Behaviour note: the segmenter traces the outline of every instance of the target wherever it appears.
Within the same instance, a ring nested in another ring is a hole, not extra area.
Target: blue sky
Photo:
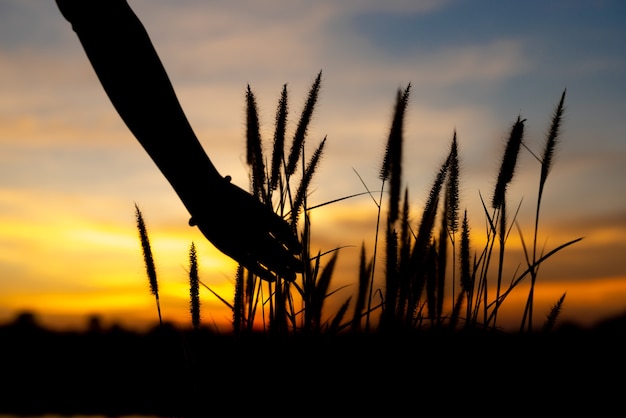
[[[567,89],[565,121],[553,172],[548,182],[543,209],[547,247],[581,236],[586,239],[545,270],[545,282],[568,288],[566,281],[612,283],[610,294],[600,294],[593,306],[583,300],[587,287],[571,292],[571,316],[593,318],[626,309],[626,261],[626,198],[623,190],[626,173],[626,78],[626,3],[619,1],[295,1],[134,1],[128,1],[149,31],[194,129],[218,169],[244,188],[248,184],[244,145],[244,90],[249,83],[258,98],[265,138],[271,138],[274,113],[282,84],[288,83],[293,130],[309,87],[319,70],[323,71],[322,92],[308,142],[313,149],[325,135],[329,139],[310,201],[316,203],[364,191],[356,170],[371,189],[378,189],[378,173],[397,89],[412,85],[405,135],[405,179],[417,214],[456,129],[462,161],[461,196],[479,230],[482,220],[478,193],[490,194],[508,130],[519,114],[526,119],[526,144],[539,154],[552,112],[563,90]],[[189,241],[197,242],[206,274],[227,293],[232,266],[187,225],[187,214],[167,183],[117,116],[94,75],[75,36],[52,0],[4,0],[0,5],[0,226],[0,273],[0,315],[9,316],[13,310],[26,307],[25,299],[81,298],[107,310],[102,294],[127,292],[129,299],[114,312],[134,312],[143,306],[136,295],[146,293],[134,228],[133,203],[139,203],[152,227],[164,275],[172,281],[171,306],[185,306],[185,290],[178,300]],[[376,210],[369,198],[360,198],[318,212],[317,240],[321,249],[372,241]],[[510,193],[517,201],[524,199],[520,218],[529,226],[538,180],[538,163],[524,153]],[[344,273],[349,277],[357,250],[345,250]],[[61,308],[47,308],[60,316],[70,314]]]

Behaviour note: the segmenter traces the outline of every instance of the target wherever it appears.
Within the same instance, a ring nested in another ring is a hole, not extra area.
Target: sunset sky
[[[586,324],[626,311],[626,48],[626,3],[620,0],[478,1],[430,0],[343,0],[196,1],[132,0],[128,2],[144,24],[166,68],[188,118],[217,169],[246,190],[249,182],[245,158],[245,90],[249,83],[257,98],[264,137],[270,151],[274,114],[282,85],[288,83],[292,133],[308,90],[319,70],[323,72],[321,93],[306,147],[313,149],[327,135],[326,151],[313,183],[310,205],[358,193],[380,188],[378,176],[397,89],[412,85],[405,127],[404,174],[416,225],[431,183],[456,129],[461,161],[461,200],[478,240],[485,222],[478,193],[490,198],[509,129],[518,116],[527,119],[525,141],[533,152],[540,154],[553,110],[564,90],[568,89],[561,140],[542,204],[539,241],[548,250],[580,236],[585,239],[555,255],[540,269],[536,313],[542,316],[566,292],[561,318]],[[106,321],[138,326],[157,319],[154,298],[150,295],[135,224],[134,203],[142,210],[151,239],[161,288],[161,306],[164,319],[187,323],[187,270],[189,246],[194,242],[198,250],[201,279],[228,300],[232,299],[235,264],[212,247],[197,229],[188,226],[188,214],[171,187],[113,109],[70,26],[52,0],[3,0],[0,4],[0,321],[7,321],[23,310],[35,311],[47,325],[82,325],[85,315],[100,314]],[[342,246],[333,288],[355,282],[361,242],[372,255],[377,211],[371,197],[365,196],[328,205],[312,214],[315,253]],[[530,241],[540,165],[525,149],[509,193],[511,207],[523,202],[518,220]],[[203,322],[228,328],[230,313],[217,298],[201,289]],[[519,236],[513,229],[508,260],[513,269],[524,262]],[[510,323],[518,325],[526,293],[511,296]],[[354,286],[338,292],[337,304],[344,300]]]

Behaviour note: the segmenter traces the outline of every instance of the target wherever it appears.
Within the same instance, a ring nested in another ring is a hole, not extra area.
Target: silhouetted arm
[[[287,223],[261,202],[220,175],[200,144],[181,107],[170,81],[145,29],[125,0],[56,0],[61,13],[72,25],[104,89],[120,116],[172,186],[191,215],[192,221],[216,247],[248,268],[267,278],[270,270],[285,276],[292,276],[300,267],[295,255],[299,250],[299,242]]]
[[[210,188],[212,183],[219,181],[221,177],[201,146],[181,107],[165,70],[143,26],[125,1],[115,0],[57,0],[59,8],[76,33],[106,93],[125,123],[181,197],[186,205],[194,206],[193,201],[197,191],[188,190],[201,180]]]

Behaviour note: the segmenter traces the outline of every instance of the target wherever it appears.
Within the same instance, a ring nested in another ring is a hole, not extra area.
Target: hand
[[[297,258],[301,250],[301,245],[291,227],[287,222],[256,198],[230,182],[228,175],[217,185],[203,201],[203,207],[196,209],[188,223],[192,226],[196,226],[215,247],[238,262],[250,271],[267,281],[276,281],[276,275],[290,281],[295,280],[295,274],[302,271],[302,262]]]

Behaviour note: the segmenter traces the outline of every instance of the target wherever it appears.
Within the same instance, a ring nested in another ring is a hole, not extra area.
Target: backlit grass
[[[321,71],[312,83],[295,131],[291,136],[287,129],[290,112],[287,85],[283,86],[277,107],[271,147],[266,147],[260,132],[256,97],[250,85],[246,90],[246,159],[249,169],[249,191],[287,221],[302,240],[302,272],[295,280],[278,276],[275,281],[264,280],[240,265],[234,273],[233,295],[218,294],[198,278],[198,267],[193,243],[190,252],[190,313],[194,329],[200,326],[200,306],[197,285],[204,286],[231,310],[233,335],[260,333],[272,335],[359,333],[392,333],[433,329],[499,331],[498,314],[511,292],[521,284],[530,284],[519,328],[522,333],[553,329],[566,299],[566,288],[539,325],[534,308],[535,291],[541,265],[553,255],[583,238],[567,241],[553,248],[539,247],[540,212],[544,188],[553,167],[554,155],[561,141],[560,128],[565,108],[565,90],[555,108],[546,137],[543,154],[535,153],[524,140],[526,120],[519,115],[511,127],[491,195],[478,194],[484,211],[479,214],[469,214],[459,196],[459,188],[463,180],[461,142],[455,130],[452,135],[448,152],[434,176],[427,200],[415,224],[408,186],[403,186],[403,154],[405,112],[410,103],[411,85],[397,91],[391,124],[380,169],[380,190],[373,193],[363,181],[365,191],[354,191],[339,199],[314,206],[308,204],[309,186],[321,163],[327,138],[310,140],[307,129],[314,113],[322,81]],[[311,249],[311,230],[317,226],[311,222],[310,213],[320,206],[330,205],[368,193],[378,207],[373,254],[362,244],[353,294],[334,304],[334,311],[327,312],[327,300],[344,287],[331,291],[335,267],[342,248]],[[538,183],[533,236],[525,237],[517,218],[522,203],[509,195],[508,187],[515,175],[518,158],[521,152],[529,152],[537,161]],[[523,248],[524,264],[517,268],[514,277],[504,277],[510,234],[517,235]],[[138,223],[151,291],[156,297],[160,315],[157,287],[145,225]],[[482,218],[484,242],[472,242],[472,226],[468,220]],[[381,269],[384,275],[384,285],[376,288],[374,278]],[[305,144],[311,140],[316,144],[312,155],[305,155]],[[271,156],[264,155],[263,149],[272,149]],[[142,213],[136,208],[139,223]]]

